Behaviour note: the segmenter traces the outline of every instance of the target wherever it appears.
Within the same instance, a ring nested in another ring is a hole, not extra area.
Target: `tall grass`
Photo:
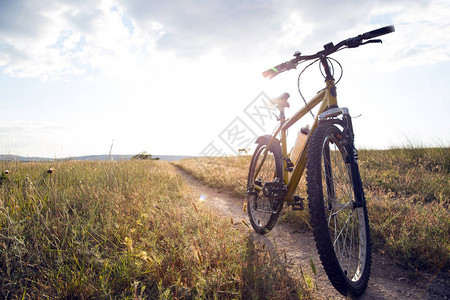
[[[393,148],[393,149],[381,151],[367,150],[360,151],[360,156],[362,175],[364,180],[364,184],[372,189],[381,190],[392,192],[401,197],[412,197],[415,202],[437,202],[448,206],[450,199],[450,186],[449,182],[450,166],[450,148]]]
[[[390,150],[360,150],[359,155],[360,170],[368,204],[369,216],[375,248],[390,255],[400,264],[413,269],[418,268],[434,270],[443,269],[450,270],[450,220],[449,215],[450,183],[450,148],[404,148],[390,149]],[[228,158],[204,158],[184,160],[176,164],[212,186],[222,188],[244,197],[246,191],[235,185],[242,184],[245,188],[250,157],[232,157]],[[307,211],[295,212],[285,209],[285,214],[281,220],[292,222],[300,229],[309,228]],[[303,178],[296,192],[305,198],[306,190]]]
[[[449,212],[450,190],[450,148],[423,148],[405,147],[381,151],[366,150],[360,152],[361,175],[366,189],[375,245],[383,251],[388,253],[400,264],[408,267],[415,268],[450,269],[450,223]]]
[[[257,298],[279,298],[290,299],[293,293],[297,294],[298,287],[287,275],[278,271],[282,266],[273,259],[270,264],[265,264],[256,258],[264,252],[256,251],[248,237],[227,221],[213,214],[198,202],[195,193],[189,190],[170,164],[160,161],[100,162],[69,162],[47,163],[0,163],[2,174],[0,181],[0,297],[5,298],[110,298],[157,299],[176,298],[180,299],[203,298],[235,299],[247,295]],[[277,285],[264,283],[263,275],[273,278]],[[47,172],[51,166],[52,172]]]

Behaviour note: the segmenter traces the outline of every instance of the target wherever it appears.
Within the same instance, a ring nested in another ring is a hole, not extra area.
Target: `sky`
[[[258,135],[271,133],[274,125],[273,108],[266,107],[267,99],[289,91],[291,96],[288,117],[303,106],[297,88],[297,78],[301,68],[284,73],[271,80],[262,77],[261,72],[292,58],[295,51],[310,55],[322,49],[324,43],[335,42],[388,25],[395,25],[396,32],[381,37],[383,44],[372,44],[354,49],[346,49],[331,56],[343,66],[343,76],[337,86],[339,105],[350,109],[354,122],[357,147],[361,149],[383,149],[400,146],[450,146],[450,84],[450,2],[446,0],[403,1],[373,0],[368,1],[346,0],[339,1],[215,0],[156,1],[140,0],[39,0],[0,0],[0,154],[9,154],[58,158],[100,154],[134,154],[144,151],[157,155],[224,155],[237,153],[238,149],[249,148]],[[313,65],[302,75],[300,87],[307,100],[324,86],[318,65]],[[308,115],[292,128],[288,138],[291,144],[300,126],[312,123],[312,117]],[[335,76],[340,76],[339,67],[335,64]]]

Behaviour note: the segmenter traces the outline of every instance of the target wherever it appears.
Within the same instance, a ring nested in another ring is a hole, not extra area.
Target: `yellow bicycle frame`
[[[284,183],[287,187],[287,192],[284,198],[284,201],[289,202],[293,202],[294,194],[305,169],[307,159],[306,155],[309,141],[311,135],[317,127],[319,115],[331,107],[337,107],[337,100],[336,89],[334,79],[326,79],[326,87],[323,89],[302,108],[289,119],[281,120],[280,124],[266,146],[263,158],[260,165],[255,173],[255,177],[252,179],[255,181],[267,156],[269,147],[273,143],[280,132],[281,132],[281,139],[282,155],[284,159],[288,157],[286,135],[288,129],[306,114],[320,103],[321,105],[318,112],[310,132],[297,160],[294,164],[294,169],[291,177],[289,179],[289,174],[287,170],[287,161],[283,159],[283,173]],[[263,188],[255,184],[254,183],[254,188],[260,190]]]

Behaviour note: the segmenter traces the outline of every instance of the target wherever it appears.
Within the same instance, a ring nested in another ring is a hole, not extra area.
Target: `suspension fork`
[[[357,160],[358,160],[358,154],[356,149],[354,145],[354,135],[352,123],[351,118],[348,114],[344,114],[343,119],[344,130],[343,131],[343,138],[345,142],[344,146],[345,146],[348,154],[347,159],[350,166],[352,180],[355,199],[354,208],[358,207],[362,207],[365,202],[365,197],[362,184],[360,173]]]

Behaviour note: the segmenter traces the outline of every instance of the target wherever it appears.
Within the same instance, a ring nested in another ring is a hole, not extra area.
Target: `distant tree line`
[[[144,151],[137,154],[132,157],[133,160],[158,160],[161,158],[157,157],[151,157],[153,156],[145,151]]]

